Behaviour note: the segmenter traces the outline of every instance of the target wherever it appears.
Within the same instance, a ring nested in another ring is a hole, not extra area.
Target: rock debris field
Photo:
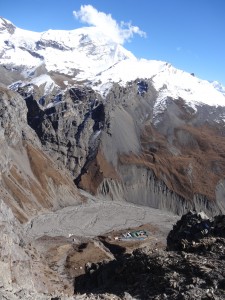
[[[72,236],[93,237],[113,231],[140,226],[144,224],[151,223],[151,225],[158,227],[163,236],[165,237],[171,229],[173,224],[178,220],[178,216],[152,208],[130,204],[123,202],[116,202],[100,200],[94,197],[92,197],[88,194],[89,197],[86,203],[82,205],[67,207],[57,211],[40,215],[33,219],[30,223],[26,224],[26,233],[28,238],[33,239],[46,235],[49,236],[63,236],[67,237]]]

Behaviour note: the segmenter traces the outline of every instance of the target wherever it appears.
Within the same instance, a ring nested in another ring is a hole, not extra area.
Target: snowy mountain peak
[[[157,103],[163,104],[167,97],[171,97],[175,99],[181,98],[194,108],[197,103],[204,103],[210,105],[218,105],[225,106],[225,88],[217,82],[210,83],[209,81],[199,79],[186,72],[177,69],[168,63],[154,60],[138,59],[121,45],[114,42],[110,38],[95,27],[86,27],[68,31],[64,30],[50,30],[43,32],[32,32],[15,27],[10,21],[0,18],[0,66],[17,73],[12,82],[10,82],[11,86],[17,86],[16,81],[28,84],[39,85],[43,86],[45,79],[46,83],[45,93],[49,93],[55,88],[64,87],[80,82],[88,84],[94,89],[104,95],[108,92],[114,82],[124,85],[129,81],[136,80],[137,78],[150,79],[158,93]]]
[[[5,65],[10,68],[21,67],[26,70],[36,68],[43,64],[48,72],[56,72],[71,76],[76,76],[82,73],[82,76],[75,79],[83,80],[107,69],[120,61],[128,59],[135,59],[134,55],[120,45],[115,43],[102,33],[96,27],[87,27],[69,31],[61,30],[50,30],[41,33],[33,32],[14,27],[11,23],[7,23],[3,18],[1,27],[4,33],[0,37],[0,64]]]

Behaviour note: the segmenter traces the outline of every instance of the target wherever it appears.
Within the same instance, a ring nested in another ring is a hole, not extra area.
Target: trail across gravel
[[[177,221],[179,217],[164,211],[143,206],[139,206],[125,202],[105,201],[91,196],[87,193],[88,199],[87,203],[77,206],[67,207],[60,210],[35,217],[30,223],[26,224],[26,228],[25,228],[28,238],[37,238],[44,235],[53,236],[64,236],[68,237],[71,234],[76,236],[91,237],[103,234],[107,232],[114,231],[137,226],[149,223],[158,227],[163,234],[167,235],[172,228],[172,225]]]

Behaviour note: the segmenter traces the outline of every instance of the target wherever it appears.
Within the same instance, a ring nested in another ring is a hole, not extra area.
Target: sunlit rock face
[[[1,135],[1,151],[0,160],[1,184],[0,197],[10,206],[17,217],[22,222],[27,221],[28,219],[41,211],[52,209],[70,204],[75,204],[80,201],[77,190],[68,174],[65,170],[59,170],[56,164],[44,153],[40,142],[36,134],[27,123],[27,111],[26,103],[22,97],[17,93],[11,91],[4,87],[1,87],[0,101],[1,125],[0,129]]]

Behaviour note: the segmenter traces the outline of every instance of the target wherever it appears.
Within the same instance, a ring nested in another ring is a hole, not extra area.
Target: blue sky
[[[138,26],[140,31],[146,32],[146,37],[136,34],[130,40],[124,42],[124,46],[138,57],[161,60],[172,63],[176,67],[182,69],[188,72],[194,72],[199,78],[210,80],[217,80],[225,86],[225,0],[92,0],[86,1],[72,0],[8,0],[0,2],[0,16],[7,18],[20,28],[37,31],[44,31],[50,29],[73,29],[88,25],[80,22],[80,18],[75,18],[73,11],[79,12],[81,5],[91,5],[97,10],[106,14],[111,14],[112,19],[116,20],[119,25],[121,21],[127,22],[131,21],[133,26]]]

